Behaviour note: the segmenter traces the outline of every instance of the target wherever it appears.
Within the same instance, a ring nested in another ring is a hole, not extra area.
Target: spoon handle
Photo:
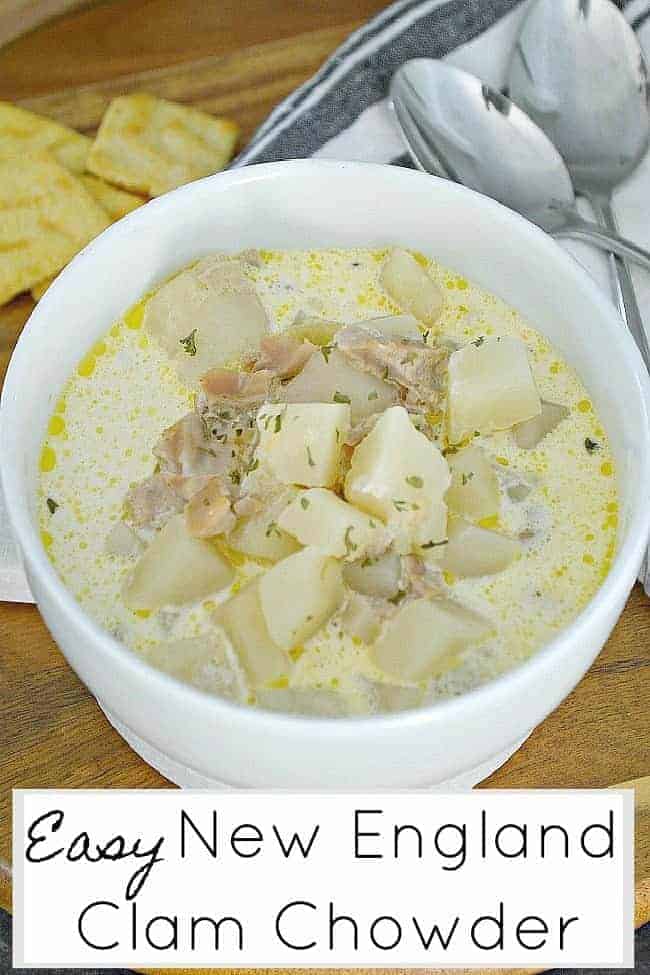
[[[650,349],[647,336],[636,297],[634,286],[628,264],[619,257],[611,256],[611,264],[615,279],[617,298],[623,319],[636,342],[647,367],[650,372]],[[609,231],[618,232],[618,227],[615,215],[613,211],[610,198],[593,195],[589,198],[598,221]]]
[[[615,232],[605,230],[596,223],[584,220],[576,214],[571,213],[566,219],[554,220],[552,227],[540,221],[540,225],[555,237],[564,237],[583,241],[635,263],[647,270],[650,270],[650,252]]]

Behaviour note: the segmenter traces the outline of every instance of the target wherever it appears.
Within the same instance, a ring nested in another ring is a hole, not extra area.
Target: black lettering
[[[63,823],[64,815],[63,810],[57,809],[48,812],[35,819],[28,829],[27,836],[30,841],[26,849],[25,855],[27,860],[33,863],[44,862],[57,856],[63,851],[63,847],[52,852],[41,856],[35,856],[33,852],[34,848],[47,840],[45,836],[36,836],[35,832],[37,828],[46,822],[51,819],[53,823],[48,827],[51,833],[57,832]]]
[[[422,860],[423,854],[423,840],[421,832],[416,826],[409,824],[394,827],[394,855],[395,859],[399,859],[399,838],[402,833],[410,831],[415,834],[417,846],[417,857]]]
[[[195,935],[196,929],[200,923],[206,922],[211,926],[214,936],[214,950],[220,950],[220,931],[221,925],[227,922],[235,925],[238,933],[238,950],[243,952],[243,929],[240,921],[233,917],[226,916],[221,918],[217,922],[214,918],[206,917],[192,917],[190,924],[191,938],[191,950],[196,950],[196,940]]]
[[[528,916],[521,919],[517,925],[515,935],[517,940],[523,949],[534,951],[545,946],[547,940],[546,935],[548,935],[548,927],[544,920],[537,916]],[[534,944],[526,943],[522,938],[540,937],[542,939]],[[532,923],[531,927],[527,927],[530,921]]]
[[[437,937],[443,949],[447,951],[459,923],[459,917],[456,916],[446,938],[435,923],[426,939],[419,925],[417,918],[413,917],[412,920],[416,931],[424,948],[428,950],[431,945]]]
[[[146,862],[139,868],[134,873],[129,880],[126,887],[125,894],[127,900],[133,900],[138,894],[144,885],[156,863],[164,862],[164,857],[158,856],[165,840],[161,835],[150,849],[140,852],[140,839],[137,839],[132,850],[132,854],[137,858],[146,858]]]
[[[301,837],[297,832],[293,834],[287,846],[285,847],[283,839],[276,826],[274,824],[272,828],[281,850],[286,859],[290,856],[295,844],[302,854],[303,858],[307,859],[320,829],[319,825],[315,826],[313,831],[309,840],[305,846]]]
[[[370,928],[370,939],[375,946],[381,950],[391,950],[397,946],[401,940],[402,934],[402,929],[398,921],[393,916],[380,916],[373,921]],[[382,944],[377,938],[376,933],[376,929],[379,924],[386,921],[392,923],[395,928],[395,936],[392,942]]]
[[[464,865],[466,857],[466,850],[467,840],[465,823],[461,826],[451,823],[447,823],[439,827],[434,836],[434,845],[436,850],[439,855],[447,859],[451,859],[460,858],[458,863],[447,865],[443,865],[442,869],[448,871],[456,870]],[[448,831],[452,837],[457,835],[458,839],[457,848],[448,850],[440,843]]]
[[[362,832],[360,829],[360,819],[362,815],[382,815],[384,810],[374,809],[357,810],[355,812],[355,829],[354,833],[355,845],[355,859],[379,859],[383,858],[383,854],[379,853],[360,853],[359,840],[363,837],[379,837],[381,834],[377,832]]]
[[[569,925],[579,920],[578,916],[574,916],[566,919],[562,916],[560,916],[560,929],[559,944],[560,950],[564,950],[564,936],[565,932]]]
[[[508,858],[516,858],[520,856],[527,857],[527,827],[513,823],[507,823],[500,827],[495,834],[494,843],[496,849],[501,856]],[[502,847],[501,838],[507,835],[506,831],[513,831],[514,835],[514,841],[519,840],[519,847],[513,846],[513,850],[509,851]]]
[[[544,859],[546,855],[546,836],[553,831],[559,831],[564,841],[564,851],[563,855],[565,859],[569,859],[569,836],[567,830],[559,824],[551,824],[547,825],[542,825],[540,832],[540,850],[541,858]]]
[[[334,906],[332,902],[329,903],[329,946],[330,952],[334,950],[334,927],[341,922],[346,922],[352,926],[353,934],[353,947],[356,952],[358,949],[358,927],[356,921],[351,917],[346,915],[334,916]]]
[[[120,945],[119,942],[115,941],[109,944],[99,944],[90,940],[86,935],[84,928],[84,924],[86,916],[90,911],[99,906],[108,906],[119,911],[119,906],[113,902],[103,901],[95,901],[86,906],[79,916],[77,924],[78,933],[84,943],[89,947],[96,950],[110,950]]]
[[[171,917],[160,915],[152,918],[148,921],[145,927],[145,936],[148,944],[157,950],[167,950],[172,948],[177,950],[178,946],[177,938],[178,934],[178,920],[176,916]],[[166,943],[157,943],[153,940],[152,931],[154,924],[159,926],[159,922],[162,922],[170,928],[169,939]]]
[[[240,824],[232,833],[230,840],[230,844],[233,851],[239,858],[252,858],[258,855],[261,851],[261,845],[263,841],[263,835],[259,829],[254,824]],[[249,851],[239,850],[239,844],[256,843],[257,847]],[[250,830],[253,835],[245,835],[245,830]]]
[[[613,810],[610,810],[608,819],[609,819],[608,825],[598,824],[592,824],[585,828],[581,835],[581,847],[584,853],[591,858],[613,857],[614,837],[614,815]],[[587,836],[592,831],[601,831],[605,833],[608,841],[606,847],[600,852],[594,852],[587,848],[586,843]]]
[[[184,809],[181,809],[181,840],[180,847],[182,860],[186,857],[186,827],[190,827],[206,849],[215,860],[218,854],[217,812],[213,809],[212,816],[212,835],[211,839],[207,839]]]
[[[301,945],[290,942],[283,935],[280,925],[285,913],[294,907],[301,906],[307,907],[313,910],[317,910],[316,905],[310,902],[302,901],[292,901],[283,907],[276,916],[275,925],[276,934],[280,941],[287,947],[293,950],[308,950],[316,946],[316,941]]]
[[[475,946],[482,950],[491,951],[497,948],[503,951],[504,943],[504,905],[502,901],[499,904],[499,916],[485,915],[478,918],[472,925],[470,931],[470,937]],[[477,932],[478,926],[485,924],[492,924],[496,925],[498,933],[494,943],[481,943],[478,938]]]

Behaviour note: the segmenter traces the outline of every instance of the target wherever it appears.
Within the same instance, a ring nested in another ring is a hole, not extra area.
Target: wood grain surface
[[[86,132],[93,132],[109,99],[117,93],[141,88],[218,113],[228,113],[242,125],[244,142],[278,101],[309,77],[329,54],[354,28],[383,6],[382,0],[288,0],[274,5],[262,0],[113,0],[59,18],[0,50],[0,98],[13,99]],[[91,696],[64,661],[35,607],[0,603],[0,905],[10,907],[10,808],[12,787],[166,787],[170,784],[138,758],[111,728]],[[609,643],[575,691],[532,735],[522,748],[484,784],[491,787],[532,788],[606,787],[650,774],[650,602],[637,585]],[[637,924],[650,919],[650,787],[646,781],[637,787]],[[33,304],[22,297],[0,311],[0,382],[15,342]]]

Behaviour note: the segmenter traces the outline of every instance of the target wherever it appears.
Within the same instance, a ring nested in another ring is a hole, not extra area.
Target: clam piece
[[[230,496],[225,492],[222,481],[218,478],[213,478],[200,490],[192,495],[185,508],[185,514],[186,526],[189,534],[196,538],[209,538],[228,531],[235,526],[235,517],[231,509]]]
[[[517,446],[522,449],[533,449],[540,443],[542,439],[554,430],[559,424],[564,419],[569,415],[569,410],[565,406],[542,400],[540,414],[513,427],[513,434]]]

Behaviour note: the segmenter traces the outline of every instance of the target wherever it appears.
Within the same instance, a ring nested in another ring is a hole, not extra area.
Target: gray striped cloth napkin
[[[386,98],[389,80],[398,66],[416,55],[442,58],[481,77],[487,83],[503,89],[511,52],[530,0],[397,0],[347,39],[312,78],[279,104],[232,165],[311,157],[410,165],[388,109]],[[616,196],[616,208],[622,232],[650,249],[650,156]],[[31,601],[31,597],[0,503],[0,600]],[[645,48],[650,54],[650,0],[617,0]],[[566,243],[568,248],[607,289],[609,280],[604,257],[584,245]],[[641,310],[650,320],[650,276],[633,271]],[[641,577],[650,595],[650,568],[646,563]]]

